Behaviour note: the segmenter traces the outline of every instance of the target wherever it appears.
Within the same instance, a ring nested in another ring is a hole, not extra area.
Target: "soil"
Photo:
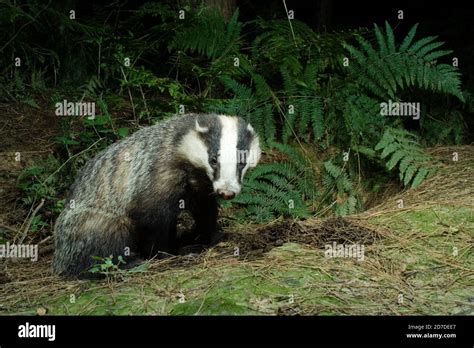
[[[0,104],[0,149],[0,224],[14,226],[21,222],[26,215],[25,208],[18,203],[22,193],[16,186],[18,176],[22,169],[30,165],[35,160],[41,158],[46,158],[49,154],[53,153],[54,145],[51,138],[58,134],[58,129],[59,119],[53,112],[49,113],[41,110],[48,110],[46,103],[39,110],[20,104]]]
[[[238,247],[238,255],[240,259],[252,260],[263,257],[265,253],[288,242],[303,244],[315,248],[324,249],[326,245],[334,243],[339,244],[357,244],[370,245],[381,238],[381,234],[374,230],[342,217],[336,217],[320,221],[299,222],[291,220],[286,220],[272,224],[266,225],[256,229],[252,226],[248,228],[235,230],[229,229],[219,232],[215,237],[215,241],[211,245],[193,244],[188,241],[182,242],[179,255],[169,258],[167,262],[161,262],[155,269],[165,270],[176,267],[180,267],[198,264],[202,261],[201,258],[209,248],[218,254],[214,257],[227,257],[234,254]]]
[[[334,217],[323,221],[299,222],[291,220],[286,220],[259,228],[255,230],[242,231],[228,230],[222,238],[233,242],[239,246],[239,252],[244,254],[257,255],[289,242],[304,244],[317,248],[324,248],[326,244],[331,244],[334,242],[338,244],[363,244],[368,245],[373,243],[381,237],[378,232],[341,217]]]

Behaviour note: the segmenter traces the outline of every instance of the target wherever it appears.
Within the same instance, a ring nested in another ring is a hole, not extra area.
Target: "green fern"
[[[191,14],[185,26],[177,27],[175,36],[168,45],[169,52],[177,52],[179,56],[179,61],[186,61],[190,72],[197,73],[201,76],[206,76],[211,80],[218,76],[228,74],[241,74],[242,72],[252,70],[251,65],[246,55],[241,52],[242,39],[241,35],[242,23],[238,21],[239,12],[237,9],[230,20],[226,22],[219,12],[214,9],[208,7],[204,7],[197,13]],[[210,62],[203,64],[202,58],[204,55]],[[236,57],[239,61],[238,67],[234,66]]]
[[[350,179],[344,168],[333,163],[332,160],[324,161],[324,170],[322,174],[322,182],[323,186],[326,190],[326,196],[328,196],[330,201],[328,203],[332,204],[333,210],[336,215],[340,215],[342,216],[354,213],[360,208],[359,199],[354,189]]]
[[[243,192],[233,200],[233,203],[246,207],[245,212],[247,217],[260,222],[267,221],[277,216],[296,217],[304,217],[309,215],[311,211],[306,202],[314,199],[316,192],[314,173],[304,156],[300,151],[289,145],[277,143],[272,143],[273,147],[286,155],[287,159],[281,161],[259,165],[251,172],[247,176],[245,180]]]
[[[386,168],[391,171],[398,166],[400,179],[406,187],[410,184],[413,188],[417,187],[433,170],[430,166],[430,157],[425,154],[419,144],[417,137],[413,134],[405,130],[396,128],[387,128],[378,144],[375,147],[375,151],[382,151],[379,155],[381,159],[385,161]]]
[[[448,94],[455,96],[462,101],[465,101],[460,88],[460,74],[456,68],[447,64],[437,64],[436,60],[453,52],[449,50],[436,50],[445,43],[435,41],[437,36],[427,37],[412,43],[416,31],[417,25],[413,27],[397,49],[392,29],[386,21],[384,34],[376,24],[374,29],[378,47],[377,49],[368,41],[361,36],[357,37],[359,48],[349,44],[343,45],[353,57],[355,61],[349,65],[349,69],[357,84],[381,99],[395,98],[399,90],[413,86],[426,90]]]
[[[211,110],[214,111],[244,117],[246,117],[251,110],[255,108],[257,101],[254,97],[252,88],[240,83],[234,79],[229,76],[225,75],[220,77],[220,80],[225,87],[234,93],[233,99],[229,100],[225,103],[217,110]]]
[[[193,22],[178,30],[175,36],[168,46],[170,51],[176,49],[183,51],[195,52],[211,59],[215,59],[225,54],[229,51],[238,51],[240,47],[240,39],[241,23],[238,22],[238,9],[227,24],[218,12],[211,9],[202,9],[204,10],[193,18]]]
[[[298,76],[292,75],[288,69],[283,66],[280,70],[283,81],[284,91],[286,98],[286,102],[284,122],[282,130],[282,140],[285,143],[296,134],[308,140],[308,130],[311,129],[311,134],[314,139],[320,139],[324,131],[324,117],[323,102],[321,97],[317,95],[314,87],[317,73],[319,72],[320,67],[318,63],[308,63],[302,73]]]
[[[253,77],[255,80],[255,88],[248,87],[245,85],[226,75],[219,77],[225,87],[233,92],[233,98],[217,105],[209,105],[208,111],[224,113],[240,116],[246,119],[256,130],[260,136],[263,145],[268,145],[276,140],[277,128],[272,100],[272,92],[263,77],[255,73]]]
[[[317,35],[311,28],[304,23],[296,20],[292,21],[292,26],[291,28],[287,20],[265,20],[259,19],[252,22],[262,32],[255,39],[252,44],[252,56],[253,56],[268,62],[272,65],[285,67],[294,74],[298,74],[303,71],[302,58],[306,53],[309,46],[317,41]]]

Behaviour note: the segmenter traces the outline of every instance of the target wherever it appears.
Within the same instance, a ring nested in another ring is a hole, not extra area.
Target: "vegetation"
[[[463,62],[474,61],[472,45],[456,42],[438,22],[413,24],[407,16],[403,21],[379,23],[370,28],[324,30],[324,24],[294,19],[285,18],[281,1],[268,1],[282,8],[248,14],[249,9],[266,7],[257,1],[238,2],[243,7],[224,16],[214,9],[197,3],[224,3],[213,1],[99,1],[91,5],[78,1],[4,0],[0,2],[0,114],[0,189],[0,244],[26,244],[36,248],[38,259],[3,259],[0,263],[0,314],[15,315],[243,315],[473,315],[473,259],[472,255],[474,158],[469,129],[474,108],[472,67]],[[79,169],[99,151],[139,129],[186,112],[214,112],[242,116],[258,131],[263,149],[261,163],[247,173],[241,194],[230,201],[222,201],[219,214],[221,230],[212,245],[194,245],[195,240],[185,232],[193,224],[189,215],[182,214],[177,228],[182,239],[178,255],[141,261],[111,257],[95,257],[90,280],[69,279],[51,273],[54,222],[64,206],[68,190]],[[94,103],[95,115],[61,116],[58,108],[65,103]],[[389,105],[404,104],[421,115],[399,116]],[[344,248],[345,255],[326,254],[335,245]],[[446,21],[459,34],[464,26]],[[462,56],[462,77],[454,59]],[[440,34],[447,39],[446,45],[432,34]],[[451,49],[472,51],[464,55]],[[345,253],[354,249],[362,254]]]
[[[2,101],[23,103],[35,108],[46,101],[39,96],[46,95],[50,111],[62,100],[95,102],[96,117],[61,118],[62,134],[54,139],[56,146],[54,155],[25,169],[18,183],[25,193],[25,205],[46,198],[51,220],[59,210],[62,196],[83,163],[99,150],[143,126],[155,123],[178,112],[218,112],[242,116],[251,122],[260,135],[265,152],[277,159],[270,162],[268,158],[247,177],[244,192],[227,207],[236,210],[238,217],[263,222],[279,216],[302,217],[330,212],[345,216],[365,207],[360,196],[360,176],[369,171],[384,175],[397,169],[401,183],[417,187],[432,171],[433,163],[423,150],[423,144],[462,143],[465,130],[461,112],[471,97],[461,89],[460,73],[450,62],[451,50],[439,49],[443,44],[435,36],[417,37],[417,24],[403,37],[396,37],[388,21],[383,28],[375,25],[373,30],[362,29],[329,33],[316,32],[303,22],[278,19],[240,22],[238,9],[228,21],[211,7],[185,8],[185,19],[180,19],[174,3],[146,3],[132,13],[122,13],[116,7],[112,13],[121,19],[113,21],[105,9],[97,11],[92,18],[77,18],[63,5],[32,0],[26,5],[20,1],[7,1],[0,5],[1,40],[2,44],[0,85]],[[424,110],[431,115],[414,126],[407,118],[381,116],[380,103],[391,101],[434,101],[434,95],[443,96],[436,110]],[[119,110],[126,111],[124,117],[115,116]]]

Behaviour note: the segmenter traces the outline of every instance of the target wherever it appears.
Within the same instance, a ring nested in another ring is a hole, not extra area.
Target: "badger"
[[[71,188],[63,210],[57,219],[54,227],[55,251],[52,266],[54,272],[61,275],[85,275],[94,262],[95,256],[100,258],[137,255],[141,258],[149,258],[163,252],[175,254],[178,250],[176,231],[177,216],[185,208],[194,217],[195,233],[201,236],[203,244],[209,243],[217,228],[218,203],[216,198],[231,199],[241,192],[243,178],[248,169],[256,166],[261,156],[259,138],[253,127],[240,117],[212,114],[187,114],[174,116],[158,124],[140,129],[133,134],[109,146],[88,162],[79,172]]]

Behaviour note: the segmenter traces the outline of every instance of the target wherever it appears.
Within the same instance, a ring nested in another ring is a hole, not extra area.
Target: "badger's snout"
[[[229,190],[219,189],[216,191],[217,195],[226,200],[233,199],[236,195],[236,193],[232,191]]]
[[[237,182],[238,181],[234,178],[230,180],[226,180],[222,178],[219,180],[214,182],[213,185],[214,191],[216,195],[222,198],[227,200],[232,199],[236,196],[241,192],[241,185]]]

